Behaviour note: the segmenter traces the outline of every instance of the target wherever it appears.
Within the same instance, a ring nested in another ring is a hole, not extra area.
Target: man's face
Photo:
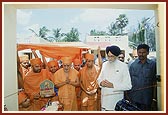
[[[119,60],[123,62],[124,62],[124,54],[120,54],[118,57]]]
[[[78,64],[74,64],[74,70],[75,68],[78,72],[80,69],[80,65]]]
[[[71,65],[72,64],[63,64],[63,68],[65,73],[68,73],[70,71]]]
[[[140,48],[137,52],[139,60],[145,60],[146,59],[148,54],[150,53],[146,51],[148,50],[142,48],[141,50]]]
[[[33,67],[33,71],[36,73],[40,73],[42,68],[41,65],[37,64],[36,64],[31,67]]]
[[[114,55],[109,51],[107,55],[109,63],[110,62],[114,62],[116,60],[117,56]]]
[[[24,61],[21,63],[22,67],[26,68],[27,70],[29,66],[30,65],[28,60],[26,61]]]
[[[52,73],[54,73],[58,70],[58,66],[54,65],[49,67],[49,71]]]
[[[86,63],[87,67],[90,68],[93,66],[94,62],[93,60],[87,60]]]

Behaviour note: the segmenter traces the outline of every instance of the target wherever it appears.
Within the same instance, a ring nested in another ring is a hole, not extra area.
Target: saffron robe
[[[58,92],[58,96],[60,103],[62,103],[64,107],[64,111],[76,111],[78,110],[77,105],[77,101],[75,88],[76,88],[75,86],[68,84],[66,84],[64,85],[60,87],[59,86]],[[53,82],[55,83],[53,84],[58,84],[64,82],[65,82],[66,78],[63,68],[59,69],[56,73],[55,71]],[[68,77],[70,80],[71,81],[75,82],[78,76],[76,75],[78,75],[78,71],[74,69],[71,68],[68,74],[69,75]]]
[[[43,106],[47,103],[47,99],[43,99],[39,98],[40,99],[34,99],[34,95],[36,94],[40,94],[40,85],[43,81],[47,79],[50,80],[51,76],[51,74],[48,70],[44,69],[42,69],[40,73],[35,73],[32,71],[29,72],[25,77],[24,82],[24,86],[25,92],[28,96],[32,102],[33,104],[34,102],[35,107],[34,105],[33,110],[40,110],[42,106]]]
[[[80,78],[81,84],[85,90],[89,92],[90,91],[98,88],[96,87],[94,86],[97,86],[97,80],[96,82],[98,72],[96,70],[95,66],[93,66],[90,72],[87,67],[86,65],[85,67],[83,67],[79,74]],[[92,95],[87,94],[85,91],[82,91],[81,98],[81,102],[82,100],[81,105],[83,106],[87,106],[87,110],[89,111],[93,111],[97,110],[97,93],[91,94]]]

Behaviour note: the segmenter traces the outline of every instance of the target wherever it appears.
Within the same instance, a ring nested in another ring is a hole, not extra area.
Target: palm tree
[[[125,14],[120,14],[118,18],[116,18],[116,25],[119,29],[120,27],[120,33],[122,36],[123,32],[123,28],[125,28],[126,27],[128,23],[128,19]]]
[[[51,31],[48,29],[44,26],[42,28],[41,27],[38,33],[38,34],[32,29],[28,29],[35,34],[35,36],[39,37],[51,42],[51,40],[47,38],[49,37],[45,36],[47,35],[47,32]]]
[[[54,41],[56,42],[60,42],[61,41],[61,37],[65,35],[64,33],[60,33],[61,29],[62,28],[59,28],[51,30],[53,31],[53,37],[48,37],[50,38]]]
[[[63,41],[68,42],[75,42],[80,41],[79,38],[79,33],[77,29],[76,28],[72,28],[69,33],[65,34],[65,39],[64,37]]]

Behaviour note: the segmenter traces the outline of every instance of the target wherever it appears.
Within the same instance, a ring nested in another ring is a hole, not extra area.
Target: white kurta
[[[131,84],[131,80],[129,72],[128,67],[125,63],[122,62],[117,59],[113,62],[111,62],[107,61],[103,63],[103,66],[100,74],[98,78],[98,83],[101,88],[101,102],[102,108],[105,108],[107,110],[114,110],[115,108],[116,103],[120,100],[123,99],[124,95],[124,91],[127,90],[131,89],[132,85]],[[114,88],[101,87],[100,84],[103,80],[107,80],[112,83],[113,83]]]

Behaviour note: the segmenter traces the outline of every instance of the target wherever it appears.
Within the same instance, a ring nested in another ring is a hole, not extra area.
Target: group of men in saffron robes
[[[101,66],[98,70],[94,64],[94,55],[89,53],[88,52],[85,56],[86,63],[84,67],[82,68],[80,67],[81,63],[79,59],[76,59],[72,60],[72,57],[68,56],[64,57],[61,58],[62,64],[62,68],[59,68],[58,61],[56,60],[49,61],[48,63],[44,60],[44,56],[43,58],[43,62],[42,63],[41,58],[36,57],[36,58],[30,60],[31,69],[25,74],[20,70],[22,77],[22,79],[24,75],[23,83],[23,87],[21,87],[25,90],[19,91],[18,98],[19,106],[19,110],[23,111],[27,110],[27,111],[31,110],[32,111],[40,111],[43,106],[47,103],[49,99],[52,101],[58,101],[63,105],[64,111],[97,111],[98,109],[97,98],[97,92],[98,86],[97,79]],[[42,98],[40,95],[40,83],[47,79],[52,81],[54,84],[58,94],[54,94],[53,93],[54,97],[53,96],[49,98]],[[100,47],[98,50],[98,54],[100,57]],[[98,58],[101,60],[101,57]]]

